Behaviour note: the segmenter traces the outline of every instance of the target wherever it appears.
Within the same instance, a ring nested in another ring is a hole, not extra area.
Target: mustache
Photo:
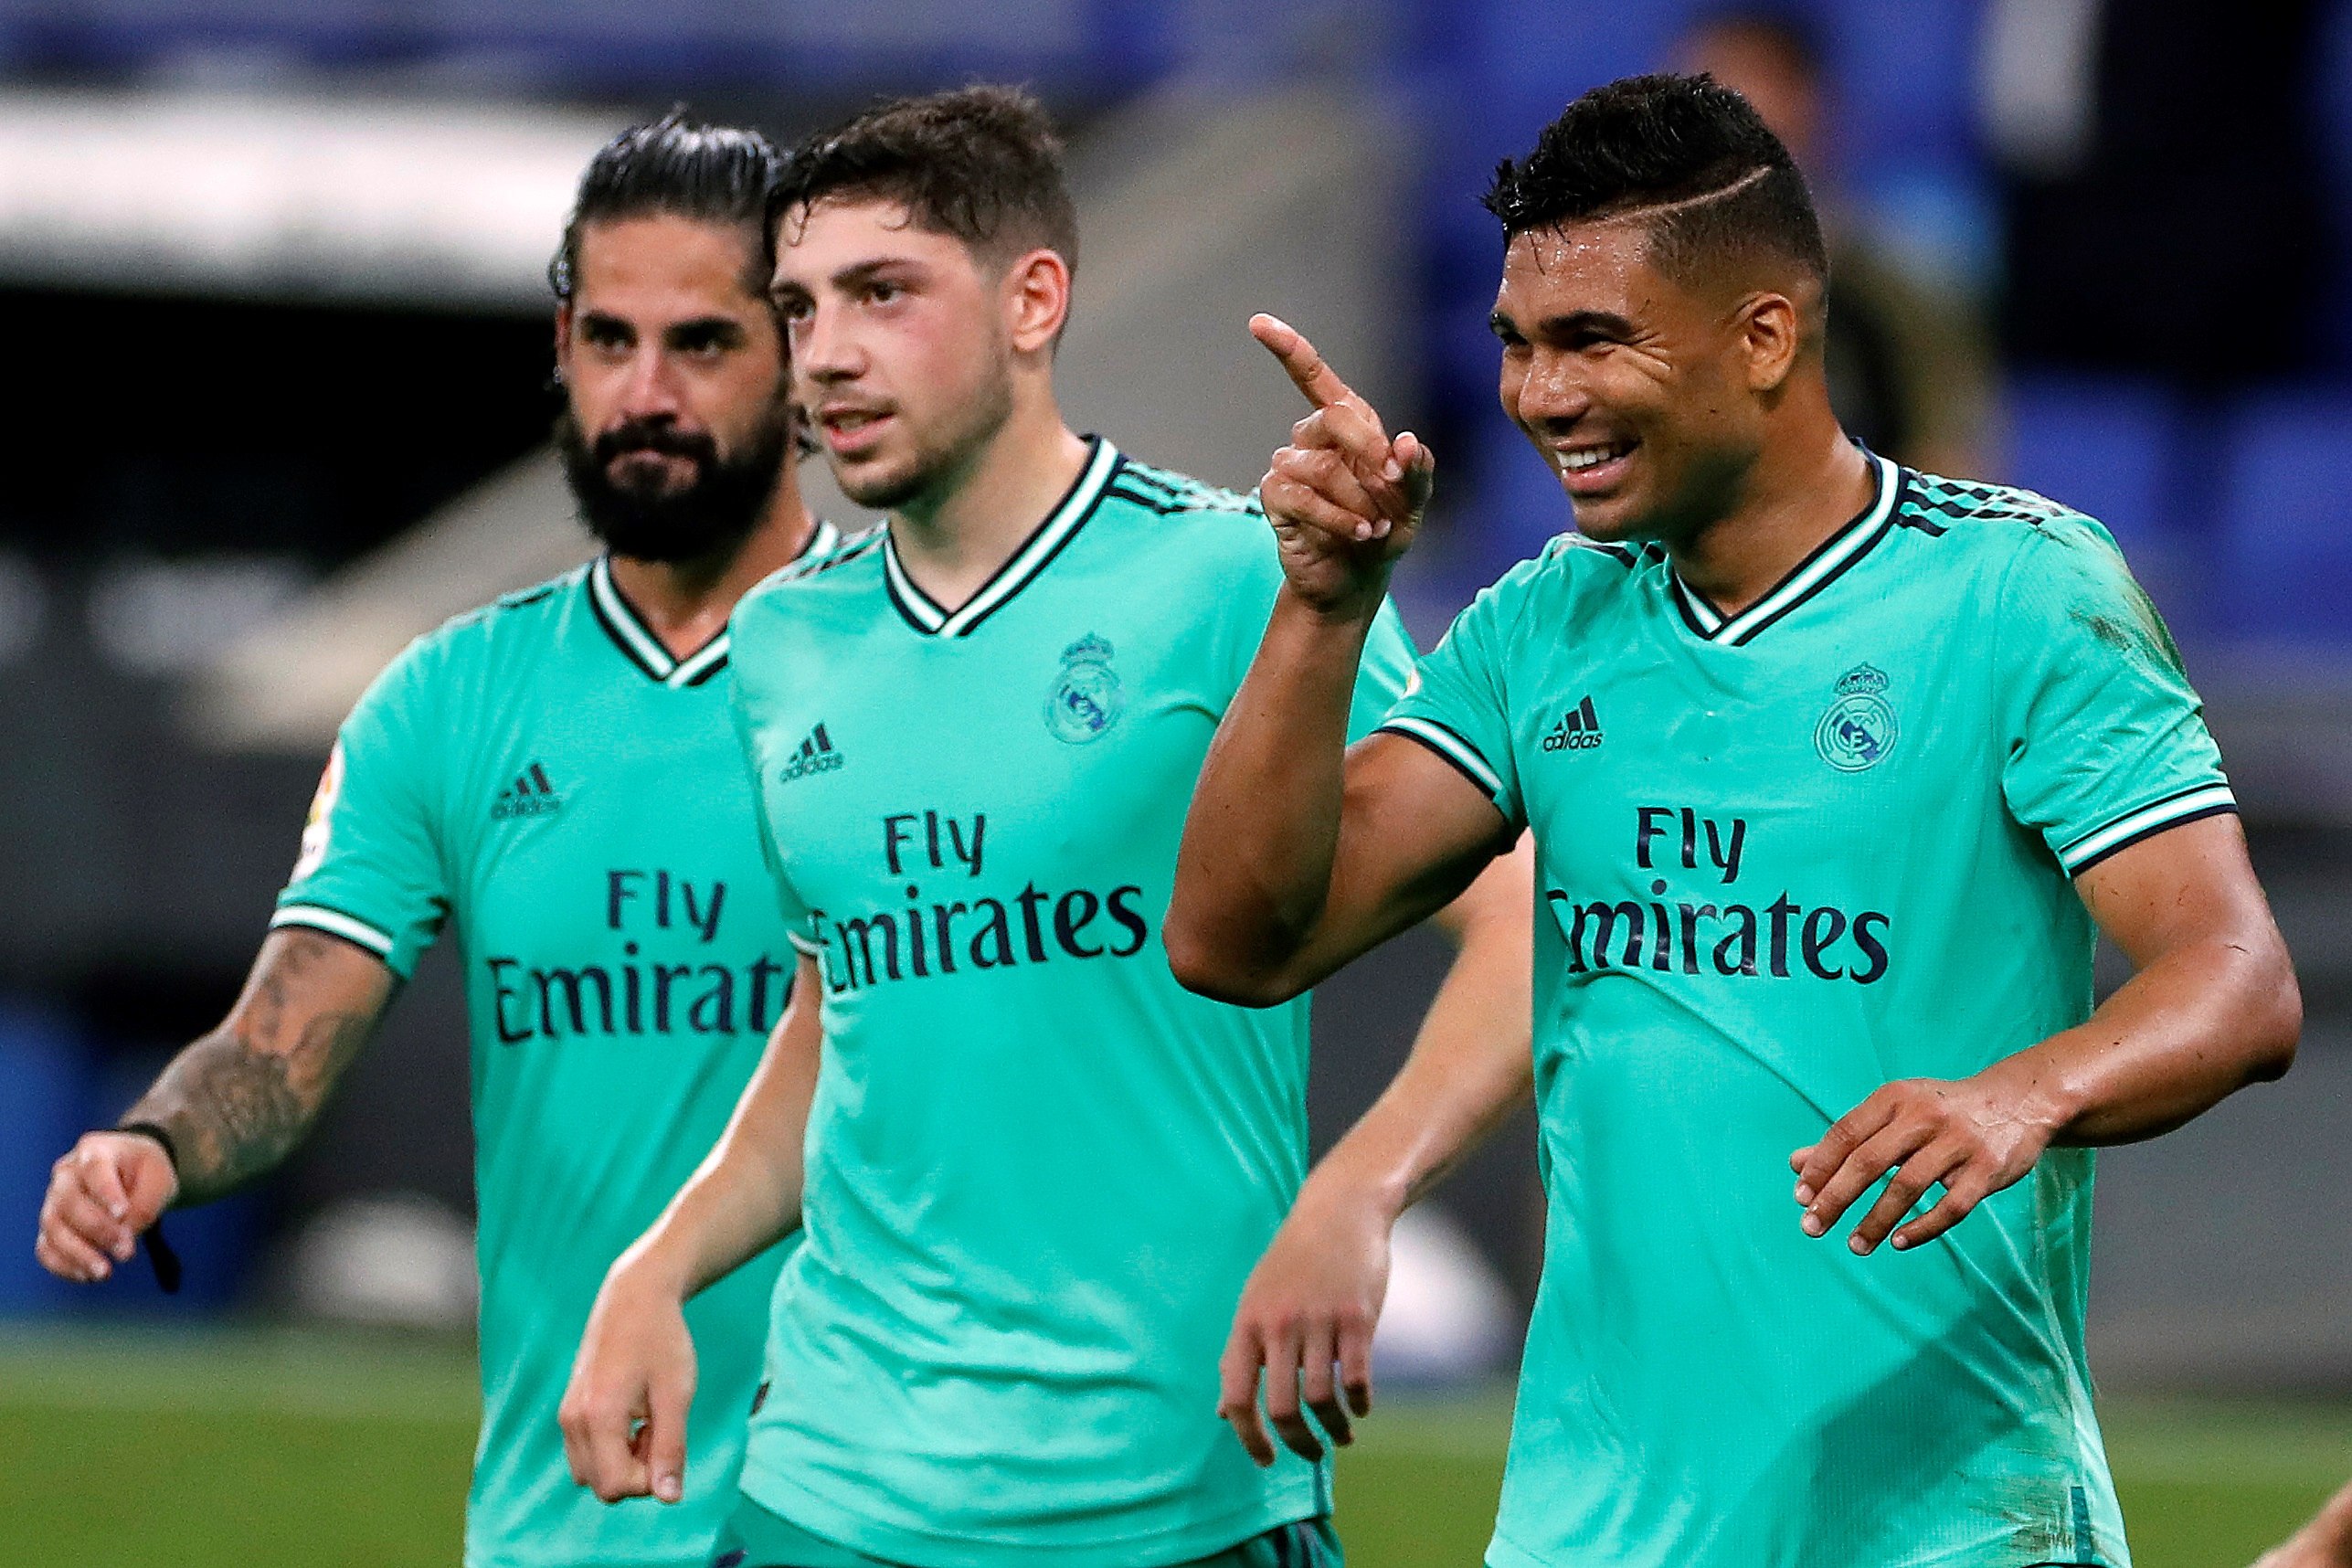
[[[718,454],[715,440],[706,432],[682,430],[664,421],[626,420],[599,434],[590,444],[591,456],[599,466],[605,466],[623,456],[642,451],[683,458],[705,466],[715,462]]]

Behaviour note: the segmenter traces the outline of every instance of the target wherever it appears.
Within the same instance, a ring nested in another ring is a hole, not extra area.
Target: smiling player
[[[1223,993],[1277,964],[1334,965],[1379,939],[1432,882],[1467,878],[1524,824],[1538,845],[1535,1039],[1549,1225],[1491,1563],[1498,1568],[1771,1568],[2126,1563],[2082,1347],[2093,1147],[2160,1134],[2290,1062],[2301,1018],[2293,971],[2247,858],[2226,781],[2168,636],[2098,524],[2039,495],[1902,471],[1847,441],[1830,412],[1820,350],[1825,260],[1803,179],[1745,101],[1703,78],[1643,77],[1576,100],[1488,196],[1507,239],[1496,312],[1503,408],[1559,472],[1579,525],[1478,597],[1422,667],[1423,683],[1368,743],[1346,749],[1347,694],[1393,560],[1412,541],[1429,487],[1426,450],[1398,436],[1284,324],[1255,326],[1316,408],[1262,485],[1287,577],[1246,685],[1226,714],[1193,802],[1167,938],[1189,982]],[[1326,1161],[1361,1179],[1352,1208],[1326,1190],[1315,1220],[1360,1237],[1463,1138],[1448,1134]],[[2094,1012],[2091,959],[2103,929],[2137,972]],[[1291,1376],[1293,1350],[1239,1340],[1238,1371]]]
[[[294,869],[244,993],[223,1025],[180,1054],[116,1130],[90,1133],[57,1166],[37,1249],[66,1278],[101,1279],[167,1204],[207,1202],[271,1169],[295,1149],[421,953],[452,918],[458,926],[472,1032],[483,1407],[464,1546],[469,1568],[676,1568],[706,1562],[758,1376],[772,1253],[695,1304],[705,1354],[694,1502],[604,1510],[570,1482],[556,1419],[571,1354],[602,1273],[711,1147],[785,1009],[790,948],[773,907],[730,719],[728,616],[745,588],[834,537],[807,514],[797,487],[783,340],[768,301],[765,210],[776,157],[758,135],[673,118],[619,136],[590,162],[554,267],[557,366],[567,398],[558,443],[583,519],[610,552],[581,569],[460,618],[414,643],[375,683],[341,730]]]
[[[1054,398],[1053,352],[1068,313],[1076,236],[1056,137],[1037,105],[1014,91],[981,89],[887,106],[796,153],[783,183],[777,280],[799,387],[845,493],[890,518],[812,573],[761,588],[736,613],[737,705],[806,989],[823,992],[823,1056],[813,1086],[781,1057],[761,1072],[720,1151],[609,1280],[575,1374],[573,1462],[607,1496],[629,1492],[629,1418],[694,1355],[678,1304],[801,1215],[807,1239],[777,1289],[769,1397],[754,1418],[739,1508],[719,1562],[746,1568],[871,1568],[871,1564],[1301,1568],[1335,1560],[1327,1470],[1294,1457],[1257,1469],[1214,1422],[1219,1349],[1245,1277],[1283,1216],[1303,1171],[1308,1016],[1297,985],[1269,984],[1254,1012],[1191,996],[1171,977],[1160,934],[1190,786],[1279,586],[1280,569],[1254,506],[1071,431]],[[1464,946],[1415,1049],[1448,1086],[1526,1082],[1526,865],[1513,859],[1438,897]],[[1385,607],[1343,700],[1342,730],[1369,731],[1404,686],[1412,651]]]

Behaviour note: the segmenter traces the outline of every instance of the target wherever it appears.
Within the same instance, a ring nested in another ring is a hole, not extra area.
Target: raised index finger
[[[1302,394],[1318,408],[1362,402],[1301,334],[1278,318],[1263,313],[1251,316],[1248,326],[1253,335],[1276,356]]]

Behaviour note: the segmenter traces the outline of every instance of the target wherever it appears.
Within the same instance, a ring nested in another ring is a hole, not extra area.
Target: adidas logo
[[[1542,749],[1549,752],[1588,749],[1599,747],[1604,738],[1592,697],[1588,694],[1576,707],[1571,709],[1555,728],[1542,742]]]
[[[503,821],[550,814],[557,810],[562,803],[541,764],[535,760],[514,781],[498,795],[490,812],[493,821]]]
[[[844,756],[834,748],[823,723],[818,723],[803,741],[779,775],[779,782],[789,782],[809,776],[840,768],[844,763]]]

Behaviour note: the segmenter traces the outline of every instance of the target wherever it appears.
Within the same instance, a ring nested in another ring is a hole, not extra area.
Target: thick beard
[[[931,449],[917,451],[909,465],[899,472],[858,476],[827,455],[832,473],[844,496],[857,505],[877,511],[897,511],[923,498],[935,496],[952,487],[1010,418],[1012,409],[1012,391],[1009,374],[1001,376],[981,389],[970,403],[969,418],[945,440]]]
[[[664,426],[628,422],[588,440],[568,408],[556,419],[556,442],[584,525],[616,556],[672,565],[731,556],[757,527],[770,503],[783,463],[792,447],[789,412],[780,407],[739,454],[724,458],[708,434],[680,432]],[[682,489],[648,491],[612,482],[610,462],[624,453],[644,450],[686,458],[694,465],[695,478]]]

